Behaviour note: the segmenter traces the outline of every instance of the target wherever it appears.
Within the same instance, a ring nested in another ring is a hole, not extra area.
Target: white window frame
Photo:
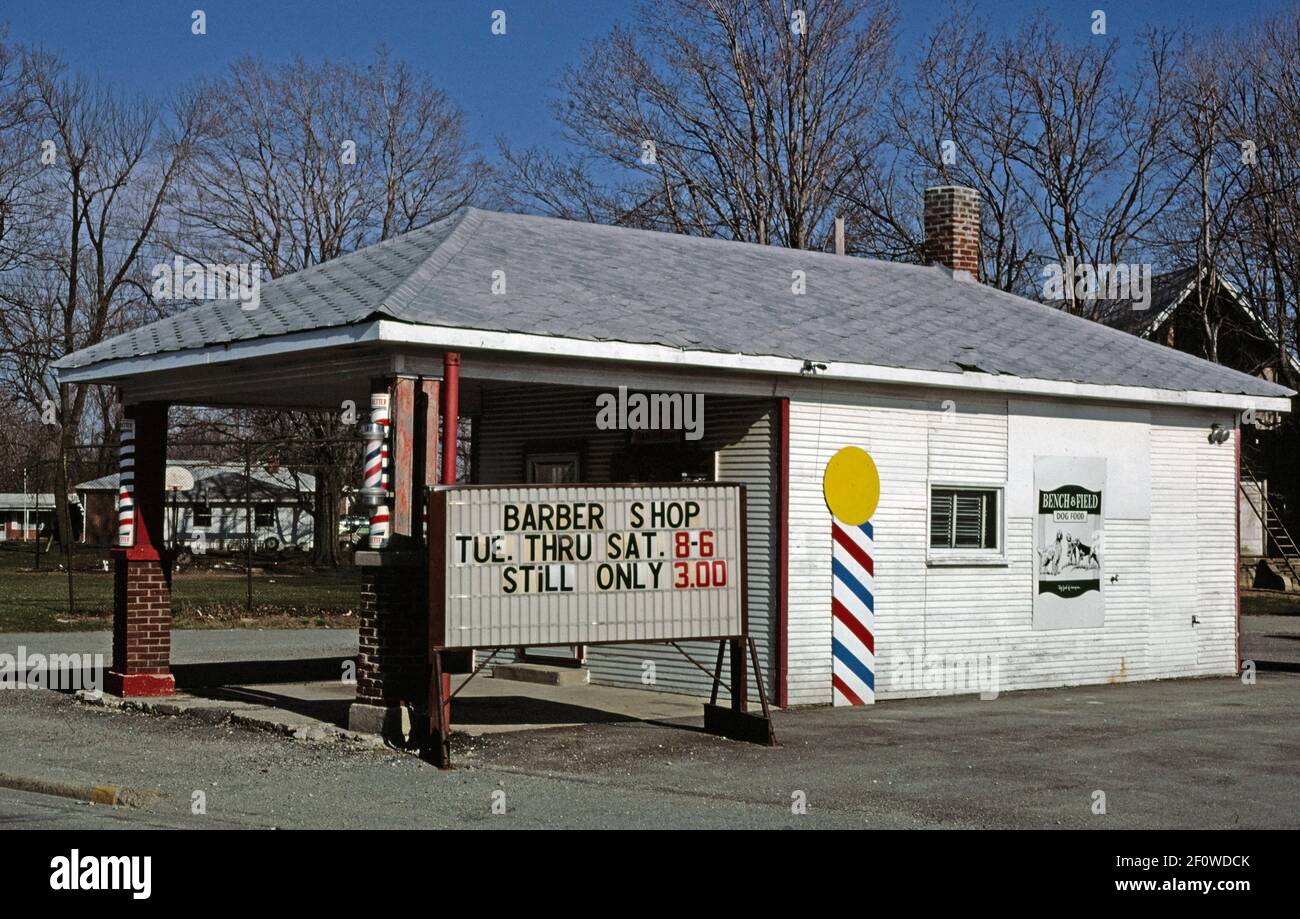
[[[967,480],[932,480],[927,482],[925,524],[926,561],[928,566],[1004,566],[1008,564],[1006,549],[1006,483],[975,482]],[[933,498],[935,490],[973,490],[991,492],[995,494],[997,520],[995,524],[998,546],[993,549],[950,548],[930,546]]]

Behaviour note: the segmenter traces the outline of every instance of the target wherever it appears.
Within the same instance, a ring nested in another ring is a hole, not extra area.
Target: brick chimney
[[[972,188],[951,185],[926,188],[924,199],[924,256],[927,264],[941,264],[956,272],[966,272],[973,280],[979,277],[980,206],[978,193]]]

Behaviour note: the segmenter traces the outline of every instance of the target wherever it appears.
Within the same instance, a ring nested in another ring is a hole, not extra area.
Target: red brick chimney
[[[927,264],[941,264],[956,272],[965,272],[973,279],[978,279],[980,263],[979,245],[980,239],[980,206],[978,193],[972,188],[948,185],[925,189],[924,206],[924,256]]]

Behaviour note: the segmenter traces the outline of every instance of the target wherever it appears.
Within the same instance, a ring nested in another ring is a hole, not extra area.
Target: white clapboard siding
[[[1181,436],[1196,447],[1198,562],[1196,570],[1198,591],[1197,616],[1201,623],[1195,627],[1198,640],[1197,671],[1203,675],[1236,673],[1238,668],[1237,643],[1237,567],[1223,561],[1235,556],[1237,545],[1236,522],[1237,507],[1236,432],[1223,444],[1210,444],[1208,432],[1211,423],[1217,422],[1231,428],[1231,419],[1202,415],[1198,423],[1179,429]]]
[[[716,452],[716,478],[746,485],[749,562],[748,601],[750,634],[755,638],[768,694],[773,692],[775,676],[772,655],[775,638],[775,608],[772,601],[775,486],[772,400],[708,395],[705,400],[704,446]],[[523,482],[526,445],[569,440],[582,444],[584,481],[609,482],[611,457],[625,446],[628,432],[595,429],[596,390],[547,387],[501,387],[486,391],[474,427],[475,481],[485,485]],[[671,646],[651,644],[588,647],[588,668],[593,682],[707,696],[712,681]],[[712,671],[718,645],[684,642],[680,647],[700,664]],[[513,658],[513,651],[502,650],[493,663]],[[750,697],[757,700],[757,686],[751,673]]]
[[[1210,422],[1232,423],[1202,411],[1168,409],[1147,423],[1145,414],[1114,409],[1114,424],[1149,439],[1150,509],[1105,515],[1103,537],[1105,624],[1095,629],[1034,630],[1032,626],[1032,516],[1007,512],[1005,565],[927,566],[927,497],[930,484],[996,485],[1010,491],[1032,489],[1032,457],[1020,457],[1018,481],[1009,481],[1009,454],[1016,449],[1088,456],[1106,452],[1096,426],[1110,427],[1107,407],[1090,408],[1092,428],[1071,434],[1071,420],[1062,423],[1060,437],[1035,447],[1010,443],[1006,401],[953,394],[950,399],[917,392],[910,397],[840,390],[791,399],[791,555],[789,687],[791,704],[822,704],[830,702],[830,517],[822,497],[821,478],[827,460],[841,447],[854,445],[870,451],[881,473],[882,498],[875,517],[876,687],[878,699],[972,691],[972,685],[934,677],[946,667],[983,662],[986,678],[995,664],[998,691],[1231,672],[1235,653],[1234,447],[1208,443]],[[1113,495],[1118,476],[1133,480],[1132,454],[1146,455],[1146,441],[1108,463],[1108,489]],[[1051,417],[1049,402],[1034,410]],[[1193,612],[1202,622],[1192,629]]]

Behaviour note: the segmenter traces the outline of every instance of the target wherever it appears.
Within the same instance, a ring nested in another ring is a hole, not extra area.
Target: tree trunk
[[[327,455],[316,470],[316,486],[313,508],[313,530],[314,536],[313,565],[320,567],[337,567],[340,563],[338,540],[339,515],[338,510],[341,494],[341,478],[337,465],[331,461],[333,457]]]

